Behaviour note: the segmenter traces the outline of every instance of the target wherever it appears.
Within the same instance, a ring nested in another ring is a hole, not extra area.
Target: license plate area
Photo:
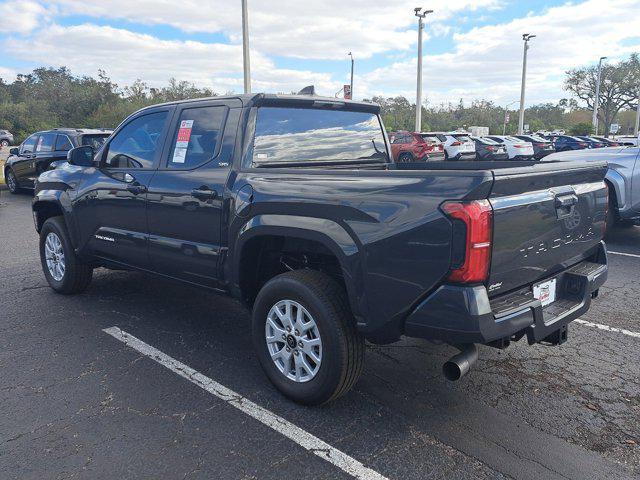
[[[543,307],[544,307],[552,303],[556,300],[557,283],[557,279],[553,279],[537,284],[533,286],[533,296],[540,301]]]

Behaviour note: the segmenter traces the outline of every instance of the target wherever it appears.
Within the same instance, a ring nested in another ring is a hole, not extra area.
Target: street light
[[[594,105],[592,121],[593,128],[596,135],[598,134],[598,116],[599,100],[601,80],[602,61],[608,58],[606,57],[600,57],[598,65],[597,78]]]
[[[634,136],[637,137],[639,136],[640,128],[640,88],[639,86],[638,93],[638,103],[636,107],[636,116],[634,132]]]
[[[247,0],[242,0],[242,23],[243,45],[243,61],[244,83],[244,93],[251,93],[250,64],[250,62],[248,20]]]
[[[415,132],[421,132],[421,113],[422,91],[422,34],[424,27],[424,19],[428,14],[433,13],[433,10],[426,10],[422,11],[422,7],[414,8],[415,17],[418,17],[418,54],[417,77],[416,113],[415,128]]]
[[[522,76],[521,90],[520,105],[519,120],[518,129],[518,134],[522,135],[524,132],[524,110],[525,92],[526,76],[527,56],[527,52],[529,47],[528,43],[530,39],[536,37],[536,35],[527,34],[523,34],[522,39],[523,37],[524,44],[523,63]]]
[[[349,52],[348,54],[351,58],[351,68],[350,87],[350,99],[353,99],[353,86],[354,66],[354,58],[352,52]]]

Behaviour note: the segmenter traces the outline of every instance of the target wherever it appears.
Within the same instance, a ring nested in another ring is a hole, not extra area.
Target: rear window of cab
[[[323,166],[374,163],[390,163],[381,123],[376,114],[367,112],[317,109],[306,108],[260,107],[257,111],[252,157],[252,165],[258,167],[322,165]]]

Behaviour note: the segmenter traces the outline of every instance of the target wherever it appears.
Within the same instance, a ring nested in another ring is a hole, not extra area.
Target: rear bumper
[[[490,299],[485,286],[467,286],[443,285],[430,295],[410,314],[405,323],[404,333],[408,336],[444,341],[452,344],[475,343],[486,344],[520,338],[526,335],[529,343],[534,344],[550,338],[559,331],[565,329],[566,325],[586,312],[590,307],[592,295],[607,279],[607,258],[603,241],[597,253],[587,261],[583,261],[542,281],[556,279],[557,283],[556,301],[544,307],[533,296],[531,284],[514,292]]]

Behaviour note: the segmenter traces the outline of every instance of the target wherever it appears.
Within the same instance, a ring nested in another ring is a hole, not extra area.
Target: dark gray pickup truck
[[[53,290],[67,294],[82,292],[89,285],[94,267],[141,270],[236,296],[252,309],[252,339],[262,367],[274,385],[293,400],[311,405],[326,402],[348,391],[358,379],[364,363],[364,339],[378,343],[394,342],[402,335],[448,342],[462,351],[443,365],[448,379],[461,378],[477,357],[476,343],[502,348],[526,336],[529,343],[562,344],[567,338],[567,324],[587,310],[607,276],[607,256],[602,239],[607,211],[606,163],[438,162],[394,165],[377,105],[313,97],[257,94],[170,103],[144,109],[127,118],[97,152],[85,146],[70,151],[67,164],[39,176],[32,204],[44,273]]]

